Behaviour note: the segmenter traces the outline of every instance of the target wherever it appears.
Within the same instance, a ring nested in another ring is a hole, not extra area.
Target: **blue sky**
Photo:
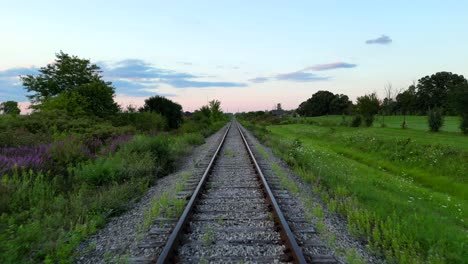
[[[118,101],[124,104],[139,104],[148,96],[158,94],[167,96],[183,105],[185,110],[194,110],[210,99],[220,99],[226,111],[270,109],[275,103],[281,103],[287,108],[294,108],[320,89],[349,95],[353,100],[356,96],[375,91],[382,95],[384,85],[390,82],[397,88],[405,88],[420,77],[440,71],[450,71],[468,76],[468,36],[466,32],[468,25],[468,2],[464,1],[194,1],[19,1],[1,1],[0,20],[2,39],[0,51],[0,101],[9,100],[26,101],[24,91],[16,75],[28,73],[53,61],[55,53],[61,50],[67,53],[90,59],[102,67],[105,78],[113,82],[116,88]]]

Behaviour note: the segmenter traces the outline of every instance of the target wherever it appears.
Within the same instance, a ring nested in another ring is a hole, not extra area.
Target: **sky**
[[[112,82],[116,90],[116,100],[122,105],[140,105],[150,96],[161,95],[181,104],[185,111],[194,111],[214,98],[220,100],[224,111],[232,112],[272,109],[278,102],[286,109],[293,109],[320,89],[347,95],[354,101],[357,96],[375,92],[384,97],[384,86],[390,82],[395,89],[403,89],[424,76],[441,71],[448,71],[468,76],[468,1],[358,1],[277,1],[273,0],[241,1],[157,1],[153,0],[111,1],[0,0],[0,101],[12,100],[19,101],[24,108],[27,104],[26,94],[18,75],[37,74],[38,69],[52,62],[59,51],[90,60],[101,67],[104,79]]]

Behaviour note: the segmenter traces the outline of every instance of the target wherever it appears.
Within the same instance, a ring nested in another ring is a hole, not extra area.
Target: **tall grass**
[[[466,220],[465,212],[468,208],[465,197],[467,190],[463,175],[466,174],[466,152],[446,146],[421,145],[416,142],[397,144],[392,139],[380,138],[375,134],[375,143],[370,138],[340,134],[340,127],[329,128],[306,125],[269,126],[270,134],[260,133],[276,153],[291,165],[297,174],[316,191],[331,210],[347,218],[349,232],[357,238],[367,243],[375,254],[383,256],[389,263],[466,263]],[[436,152],[437,164],[432,166],[427,165],[434,160],[432,152]],[[424,183],[416,177],[421,170],[426,174],[419,174],[428,182]],[[451,170],[449,175],[443,174],[436,176],[445,169]],[[452,184],[444,187],[438,186],[444,182]],[[458,186],[459,191],[454,190],[453,186]]]
[[[127,209],[128,201],[140,197],[150,184],[155,182],[157,178],[171,172],[175,166],[175,161],[188,151],[191,145],[203,143],[203,138],[198,134],[178,136],[162,134],[158,136],[136,136],[126,143],[121,141],[118,148],[110,142],[94,150],[92,155],[86,155],[81,160],[75,155],[83,144],[67,145],[71,148],[52,145],[46,149],[56,158],[51,159],[61,170],[47,170],[33,166],[9,167],[8,172],[2,176],[0,186],[0,263],[29,263],[44,262],[49,263],[70,262],[73,256],[73,250],[81,240],[101,227],[109,217],[120,213]],[[12,155],[11,151],[7,153],[4,150],[3,155]]]

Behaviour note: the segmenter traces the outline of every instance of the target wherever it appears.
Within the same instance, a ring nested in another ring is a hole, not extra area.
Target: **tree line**
[[[375,114],[390,115],[428,115],[429,126],[432,131],[437,131],[443,125],[443,115],[459,115],[461,118],[460,128],[464,134],[468,134],[468,81],[464,76],[448,72],[439,72],[432,75],[424,76],[415,83],[409,86],[406,90],[400,91],[393,90],[391,84],[385,86],[386,97],[381,101],[377,95],[373,93],[358,97],[355,105],[350,101],[348,96],[341,94],[334,94],[328,91],[319,91],[312,95],[312,97],[301,103],[295,112],[302,116],[318,116],[331,114],[356,115],[352,123],[357,127],[363,120],[367,126],[372,126]],[[402,124],[402,128],[406,126],[405,119]]]
[[[60,51],[56,56],[55,62],[40,68],[37,75],[20,76],[24,87],[27,91],[33,113],[39,113],[64,114],[72,118],[83,117],[90,117],[112,119],[120,118],[117,123],[144,121],[131,116],[139,113],[155,113],[165,117],[167,129],[176,129],[180,127],[183,121],[182,106],[162,96],[154,96],[146,99],[144,105],[138,109],[132,106],[123,109],[114,101],[115,89],[110,82],[104,81],[99,67],[88,60],[73,56]],[[220,106],[220,102],[215,100],[208,106],[199,110],[196,116],[200,119],[204,118],[208,121],[220,121],[223,116]],[[16,101],[7,101],[0,104],[0,114],[17,115],[21,113]],[[151,121],[151,115],[145,115],[147,121]]]

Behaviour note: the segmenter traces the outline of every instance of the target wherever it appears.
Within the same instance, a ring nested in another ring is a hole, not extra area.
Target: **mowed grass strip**
[[[427,116],[409,116],[397,115],[385,116],[377,115],[373,124],[373,127],[380,128],[383,122],[387,128],[396,128],[400,129],[402,124],[404,120],[406,120],[407,130],[417,130],[428,131],[429,129],[427,120]],[[296,122],[305,122],[310,121],[317,122],[320,126],[320,124],[327,125],[338,125],[343,122],[343,116],[339,115],[328,115],[330,116],[307,117],[303,117],[291,118],[291,121]],[[460,117],[456,116],[445,116],[444,119],[444,124],[441,129],[441,131],[446,132],[456,132],[460,133]],[[353,118],[353,116],[344,116],[344,122],[350,122]]]
[[[468,190],[466,181],[468,157],[468,138],[453,133],[437,134],[426,132],[422,130],[406,130],[390,128],[366,128],[324,127],[297,124],[295,125],[269,126],[273,148],[282,149],[283,158],[294,160],[296,172],[308,182],[329,195],[341,205],[339,211],[347,216],[350,223],[350,229],[382,251],[387,258],[407,263],[425,261],[430,262],[465,263],[467,254],[466,244],[467,238],[467,220],[465,212],[468,208],[466,197]],[[286,146],[291,147],[297,138],[303,143],[300,149],[293,149],[287,154],[284,150]],[[446,138],[446,140],[433,141],[437,137]],[[430,165],[432,158],[438,159],[435,163]],[[447,169],[451,173],[442,173]]]

